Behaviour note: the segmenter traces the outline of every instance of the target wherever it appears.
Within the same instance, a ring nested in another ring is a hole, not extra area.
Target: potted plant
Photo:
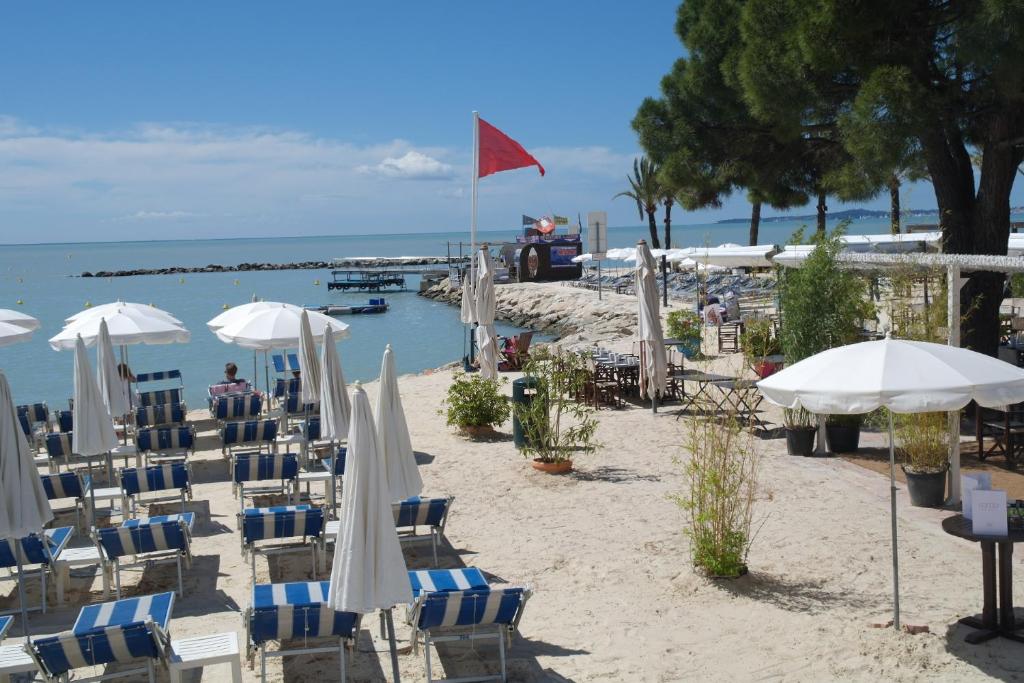
[[[746,321],[740,342],[744,357],[747,363],[762,380],[778,370],[781,364],[770,357],[781,356],[781,345],[774,333],[774,326],[771,320],[765,319]]]
[[[863,416],[859,415],[829,415],[826,420],[826,432],[830,451],[837,453],[851,453],[858,450],[860,432]]]
[[[667,331],[670,337],[681,341],[675,345],[677,349],[686,359],[692,359],[700,356],[703,333],[703,326],[700,316],[693,311],[681,310],[674,310],[667,315]]]
[[[495,427],[504,423],[510,416],[511,408],[507,398],[501,393],[499,381],[462,373],[455,373],[452,384],[448,388],[447,394],[439,413],[445,415],[448,425],[458,427],[461,432],[471,437],[477,438],[493,434]],[[503,377],[502,383],[507,382]]]
[[[525,441],[522,451],[525,456],[532,457],[532,466],[540,471],[556,474],[572,471],[574,454],[591,452],[597,448],[595,434],[598,423],[595,409],[574,399],[582,394],[588,375],[584,358],[578,354],[566,353],[544,347],[531,355],[524,368],[524,375],[535,390],[530,402],[518,403],[513,406],[515,417],[520,423]]]
[[[942,412],[896,415],[896,442],[903,461],[902,468],[905,475],[912,505],[924,507],[941,507],[945,500],[945,488],[949,449],[947,415]]]
[[[793,455],[810,456],[814,450],[815,437],[817,430],[815,423],[815,416],[802,408],[795,409],[784,409],[784,424],[786,433],[787,453]]]

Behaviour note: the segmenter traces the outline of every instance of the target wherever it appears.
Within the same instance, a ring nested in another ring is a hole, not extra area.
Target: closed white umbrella
[[[898,548],[896,522],[895,454],[891,413],[915,413],[959,410],[973,400],[982,406],[995,407],[1024,401],[1024,371],[1000,360],[965,349],[940,344],[887,339],[858,343],[828,350],[803,360],[759,382],[758,387],[769,401],[789,409],[801,408],[819,414],[861,414],[883,407],[889,409],[891,535],[892,541],[894,602],[894,627],[899,628]]]
[[[190,333],[179,325],[160,318],[149,315],[135,308],[122,306],[109,308],[107,313],[101,316],[91,315],[79,318],[65,326],[62,331],[48,341],[54,350],[69,350],[75,348],[76,341],[80,336],[87,346],[94,344],[99,336],[99,328],[102,321],[106,321],[112,345],[123,346],[136,344],[159,345],[177,343],[187,343],[190,339]]]
[[[378,609],[385,610],[395,681],[399,677],[393,625],[390,609],[396,605],[412,603],[411,586],[405,561],[400,547],[373,417],[367,396],[358,381],[354,386],[341,510],[339,536],[337,540],[329,586],[328,604],[335,610],[365,614]]]
[[[183,322],[167,312],[152,305],[130,302],[116,301],[87,308],[65,319],[66,324],[93,317],[108,317],[112,314],[122,309],[127,309],[146,316],[155,318],[179,326],[183,326]]]
[[[498,346],[497,337],[494,327],[496,300],[494,288],[494,267],[487,249],[483,248],[479,251],[477,272],[475,313],[478,325],[476,339],[479,350],[479,356],[480,376],[486,379],[495,379],[497,375],[497,364]]]
[[[658,396],[664,396],[666,389],[667,361],[660,315],[659,297],[657,281],[657,268],[645,241],[640,240],[636,248],[635,290],[638,304],[638,339],[641,345],[640,382],[640,394],[650,398],[652,402],[652,409],[656,411]]]
[[[467,275],[462,284],[460,318],[461,322],[465,324],[472,324],[476,322],[475,301],[475,289],[471,277]]]
[[[0,309],[0,323],[6,323],[32,331],[39,329],[41,325],[40,321],[33,317],[15,310],[7,309]]]
[[[332,329],[328,327],[324,333],[321,352],[320,410],[321,428],[321,437],[334,441],[340,441],[346,438],[349,428],[351,408],[340,359]]]
[[[112,344],[106,323],[103,319],[100,326],[97,347],[97,380],[101,396],[109,414],[113,416],[120,416],[127,415],[130,411],[130,407],[125,383],[119,374]]]
[[[244,348],[264,351],[299,347],[299,341],[302,309],[291,305],[282,303],[267,309],[257,310],[217,330],[215,335],[226,343],[232,343]],[[329,325],[332,329],[336,340],[349,337],[348,325],[318,312],[310,311],[308,315],[312,337],[315,342],[322,339],[324,329]]]
[[[389,343],[385,349],[379,381],[379,391],[376,412],[376,424],[379,444],[384,464],[388,487],[390,493],[389,500],[398,501],[417,496],[422,492],[423,484],[416,462],[399,390],[394,358],[394,354]]]
[[[10,323],[0,322],[0,347],[8,346],[30,340],[33,334],[33,331],[24,327]]]
[[[256,301],[233,307],[223,312],[206,323],[209,329],[214,332],[240,320],[246,319],[253,314],[260,311],[283,307],[292,309],[297,313],[301,312],[302,308],[294,305],[280,302]]]
[[[45,524],[54,518],[44,490],[29,446],[18,422],[15,404],[8,381],[4,373],[0,370],[0,539],[12,538],[19,539],[31,533],[41,532]],[[29,623],[22,579],[21,554],[15,552],[18,569],[18,585],[24,632],[29,634]]]
[[[302,378],[300,384],[300,399],[303,404],[315,403],[320,397],[320,366],[315,343],[312,334],[308,311],[302,310],[300,317],[299,342],[299,355]],[[324,330],[330,329],[330,326],[325,326]]]
[[[72,453],[84,456],[93,456],[107,453],[118,445],[112,419],[105,405],[86,353],[84,341],[79,336],[75,346],[73,415],[74,423]]]

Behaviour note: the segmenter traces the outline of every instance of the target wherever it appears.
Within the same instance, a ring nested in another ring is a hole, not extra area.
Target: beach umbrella
[[[232,343],[244,348],[263,351],[278,349],[297,348],[299,344],[302,308],[287,304],[280,303],[265,309],[255,309],[248,314],[215,331],[216,336],[226,343]],[[322,338],[324,329],[330,325],[336,340],[349,337],[348,325],[318,312],[307,311],[312,339],[319,342]]]
[[[39,329],[41,325],[40,321],[33,317],[15,310],[7,309],[0,309],[0,323],[5,323],[26,329],[32,331]]]
[[[472,324],[476,322],[475,303],[475,293],[473,283],[471,278],[467,277],[463,279],[461,298],[460,319],[463,324]]]
[[[24,327],[10,323],[0,322],[0,347],[8,346],[30,340],[33,334],[33,331]]]
[[[480,376],[486,379],[493,379],[497,378],[498,350],[498,344],[494,324],[496,301],[494,287],[494,268],[487,248],[482,248],[479,253],[477,269],[475,312],[478,325],[477,332],[477,345],[479,349],[479,356]]]
[[[329,326],[324,333],[321,352],[320,410],[321,428],[321,436],[332,441],[340,441],[347,437],[351,408],[339,355],[332,330]]]
[[[98,385],[87,356],[84,341],[79,336],[75,348],[74,371],[73,415],[74,426],[72,440],[72,453],[86,457],[88,461],[91,456],[108,453],[118,445],[112,418],[105,405]],[[89,466],[91,475],[91,460]],[[107,474],[112,476],[112,471]]]
[[[399,542],[374,420],[366,393],[358,382],[354,386],[341,510],[339,534],[334,555],[328,597],[330,607],[335,610],[365,614],[379,609],[384,611],[388,630],[394,679],[398,681],[399,675],[391,608],[397,605],[411,603],[413,598],[406,565]]]
[[[119,310],[126,309],[179,326],[183,326],[183,322],[167,312],[152,305],[130,302],[117,301],[90,307],[79,312],[66,319],[64,323],[71,323],[93,317],[108,317]]]
[[[108,412],[112,416],[122,416],[130,413],[130,406],[125,383],[119,374],[109,333],[105,320],[101,320],[97,345],[97,380],[101,396]]]
[[[657,410],[657,397],[665,394],[666,388],[667,362],[663,331],[661,326],[657,274],[657,267],[645,241],[640,240],[636,248],[635,290],[637,294],[638,310],[638,335],[641,351],[640,376],[640,395],[649,397],[652,402],[652,410]]]
[[[258,301],[253,302],[244,304],[230,308],[216,316],[206,323],[210,330],[214,332],[233,323],[247,318],[253,314],[260,311],[283,307],[291,309],[299,314],[303,308],[290,304],[278,302]]]
[[[394,358],[394,354],[389,343],[384,352],[379,382],[379,391],[376,412],[376,422],[378,441],[381,451],[391,501],[399,501],[418,495],[422,492],[423,484],[416,462],[399,390]]]
[[[124,346],[136,344],[159,345],[175,343],[187,343],[190,339],[190,334],[184,327],[126,305],[110,307],[104,315],[89,315],[77,318],[48,341],[54,350],[69,350],[75,348],[77,339],[81,338],[86,346],[90,346],[98,340],[100,324],[105,321],[113,345]]]
[[[308,311],[302,310],[300,317],[299,342],[299,352],[300,366],[303,372],[300,384],[300,401],[304,404],[309,404],[318,401],[320,397],[320,366],[316,348],[311,331]],[[330,326],[325,326],[324,330],[330,329]]]
[[[31,533],[41,533],[45,524],[54,518],[39,476],[30,447],[18,422],[15,404],[6,375],[0,370],[0,539],[19,539]],[[28,613],[22,580],[21,552],[15,552],[18,575],[18,588],[24,634],[29,635]]]
[[[857,343],[828,350],[805,359],[759,382],[757,386],[768,400],[785,408],[806,410],[817,414],[863,414],[881,407],[889,409],[889,454],[891,533],[893,569],[894,627],[899,628],[899,588],[896,513],[895,458],[892,413],[916,413],[960,410],[973,400],[983,407],[997,407],[1024,401],[1024,371],[995,358],[957,347],[931,343],[892,339],[888,336],[882,340]]]

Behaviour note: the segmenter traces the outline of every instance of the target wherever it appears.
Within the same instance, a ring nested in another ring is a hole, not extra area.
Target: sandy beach
[[[402,396],[427,495],[455,496],[440,560],[441,567],[477,566],[494,582],[529,584],[535,591],[508,656],[511,681],[858,680],[1014,680],[1024,675],[1020,645],[999,639],[977,646],[963,642],[968,629],[955,623],[959,617],[981,611],[980,551],[976,545],[945,535],[939,524],[949,511],[912,508],[901,486],[899,520],[903,622],[929,626],[930,633],[914,635],[871,626],[891,617],[891,573],[887,477],[840,459],[787,456],[783,439],[756,440],[763,457],[749,575],[736,580],[707,580],[690,565],[683,513],[669,497],[684,490],[682,442],[687,419],[678,419],[671,404],[655,415],[643,405],[599,412],[598,452],[577,458],[573,474],[555,477],[535,471],[513,445],[507,423],[496,440],[470,441],[446,426],[437,408],[451,379],[451,369],[401,377]],[[197,482],[189,509],[198,513],[191,568],[185,571],[185,594],[174,607],[172,638],[234,630],[244,643],[243,612],[250,602],[249,562],[242,557],[235,517],[237,511],[213,422],[193,410],[201,445],[192,462]],[[95,574],[73,577],[66,605],[32,619],[35,634],[67,629],[82,605],[100,600],[101,579]],[[448,677],[497,670],[496,647],[458,644],[440,647],[437,660]],[[269,660],[269,680],[336,680],[337,656],[319,655]],[[365,618],[353,669],[355,681],[383,681],[390,668],[377,633],[377,619]],[[308,553],[257,561],[257,582],[312,579]],[[173,564],[122,572],[125,596],[174,589]],[[403,653],[400,658],[403,681],[426,680],[422,654]],[[429,547],[405,551],[410,569],[430,566]],[[741,357],[734,355],[710,361],[713,368],[740,371]],[[16,587],[5,581],[3,607],[16,607]],[[204,672],[202,680],[224,680],[229,670],[220,666]],[[400,646],[408,647],[409,631],[398,612]],[[882,448],[884,436],[868,432],[863,444]],[[595,293],[558,287],[567,297],[596,297]],[[258,681],[258,671],[243,663],[244,680]],[[614,343],[626,351],[628,336]],[[372,402],[377,385],[366,386]],[[174,511],[171,504],[150,509]]]

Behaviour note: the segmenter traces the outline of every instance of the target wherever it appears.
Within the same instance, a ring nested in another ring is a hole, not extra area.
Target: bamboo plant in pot
[[[903,461],[902,468],[905,475],[912,505],[923,507],[941,507],[945,500],[946,475],[949,465],[949,438],[947,414],[942,412],[895,415],[896,442]]]
[[[786,433],[787,452],[791,455],[809,456],[813,453],[817,429],[815,425],[815,416],[800,407],[796,409],[784,409],[784,422]]]
[[[779,368],[781,364],[771,358],[781,355],[782,351],[780,342],[774,333],[774,326],[771,320],[765,319],[747,321],[744,326],[744,330],[741,335],[740,342],[745,361],[752,368],[759,378],[763,379],[775,373]]]
[[[699,358],[701,351],[701,344],[703,336],[703,324],[699,315],[693,311],[685,310],[674,310],[669,313],[666,319],[666,327],[669,337],[680,340],[676,347],[679,352],[687,359]]]
[[[826,420],[826,430],[829,448],[833,453],[852,453],[858,451],[861,426],[863,421],[863,415],[829,415]]]
[[[512,411],[507,397],[501,393],[499,381],[491,379],[485,379],[476,374],[456,373],[439,413],[445,416],[449,426],[455,426],[464,434],[473,438],[478,438],[493,435],[496,427],[507,421]],[[502,383],[508,382],[503,378]]]

